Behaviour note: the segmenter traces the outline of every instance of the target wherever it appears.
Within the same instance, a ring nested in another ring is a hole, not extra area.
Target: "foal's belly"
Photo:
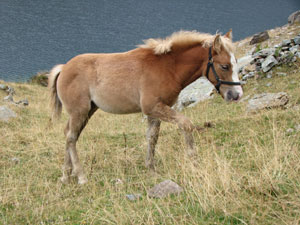
[[[99,108],[104,111],[109,113],[120,114],[125,114],[141,112],[141,108],[140,108],[138,96],[132,96],[131,97],[132,93],[127,93],[121,90],[107,91],[109,90],[98,90],[91,93],[91,99],[97,106]]]

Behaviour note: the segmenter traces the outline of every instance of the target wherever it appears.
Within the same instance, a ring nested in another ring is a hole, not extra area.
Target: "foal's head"
[[[215,37],[212,46],[209,50],[210,51],[209,56],[209,62],[207,68],[206,75],[210,82],[214,84],[216,88],[223,98],[228,101],[237,101],[243,96],[243,91],[240,83],[239,82],[237,62],[233,52],[232,43],[231,41],[232,39],[231,29],[226,35],[222,36],[221,37],[218,33]]]

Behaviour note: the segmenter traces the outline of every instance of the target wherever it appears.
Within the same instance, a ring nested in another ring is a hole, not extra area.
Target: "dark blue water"
[[[233,28],[234,40],[238,40],[258,32],[286,24],[289,15],[300,8],[300,0],[253,0],[249,1],[233,0],[188,0],[184,1],[174,0],[124,0],[120,1],[106,0],[54,0],[50,1],[34,0],[0,0],[0,79],[8,81],[24,81],[39,71],[48,70],[55,64],[64,63],[77,54],[89,52],[119,52],[133,49],[136,45],[141,44],[143,39],[160,37],[164,37],[180,29],[214,33],[218,31],[226,33],[229,28]]]

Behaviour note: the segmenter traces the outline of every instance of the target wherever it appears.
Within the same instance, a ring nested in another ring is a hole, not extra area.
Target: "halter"
[[[210,47],[209,50],[209,60],[207,65],[206,76],[209,81],[208,76],[210,68],[211,67],[216,80],[217,80],[217,84],[215,86],[216,90],[217,90],[219,94],[220,92],[220,88],[221,84],[232,85],[241,85],[241,83],[239,82],[234,82],[221,80],[217,74],[214,67],[213,62],[212,53],[211,51],[212,47]]]

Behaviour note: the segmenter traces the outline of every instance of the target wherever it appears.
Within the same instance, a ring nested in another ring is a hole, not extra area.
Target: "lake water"
[[[64,63],[77,54],[91,52],[119,52],[133,49],[136,45],[141,44],[143,39],[151,38],[164,37],[180,29],[214,33],[218,30],[224,34],[232,27],[235,41],[259,32],[286,24],[288,16],[293,12],[300,9],[300,0],[253,0],[249,1],[233,0],[188,0],[184,1],[172,0],[124,0],[120,1],[106,0],[54,0],[50,1],[32,0],[0,0],[0,79],[7,81],[24,81],[39,71],[49,70],[56,64]]]

